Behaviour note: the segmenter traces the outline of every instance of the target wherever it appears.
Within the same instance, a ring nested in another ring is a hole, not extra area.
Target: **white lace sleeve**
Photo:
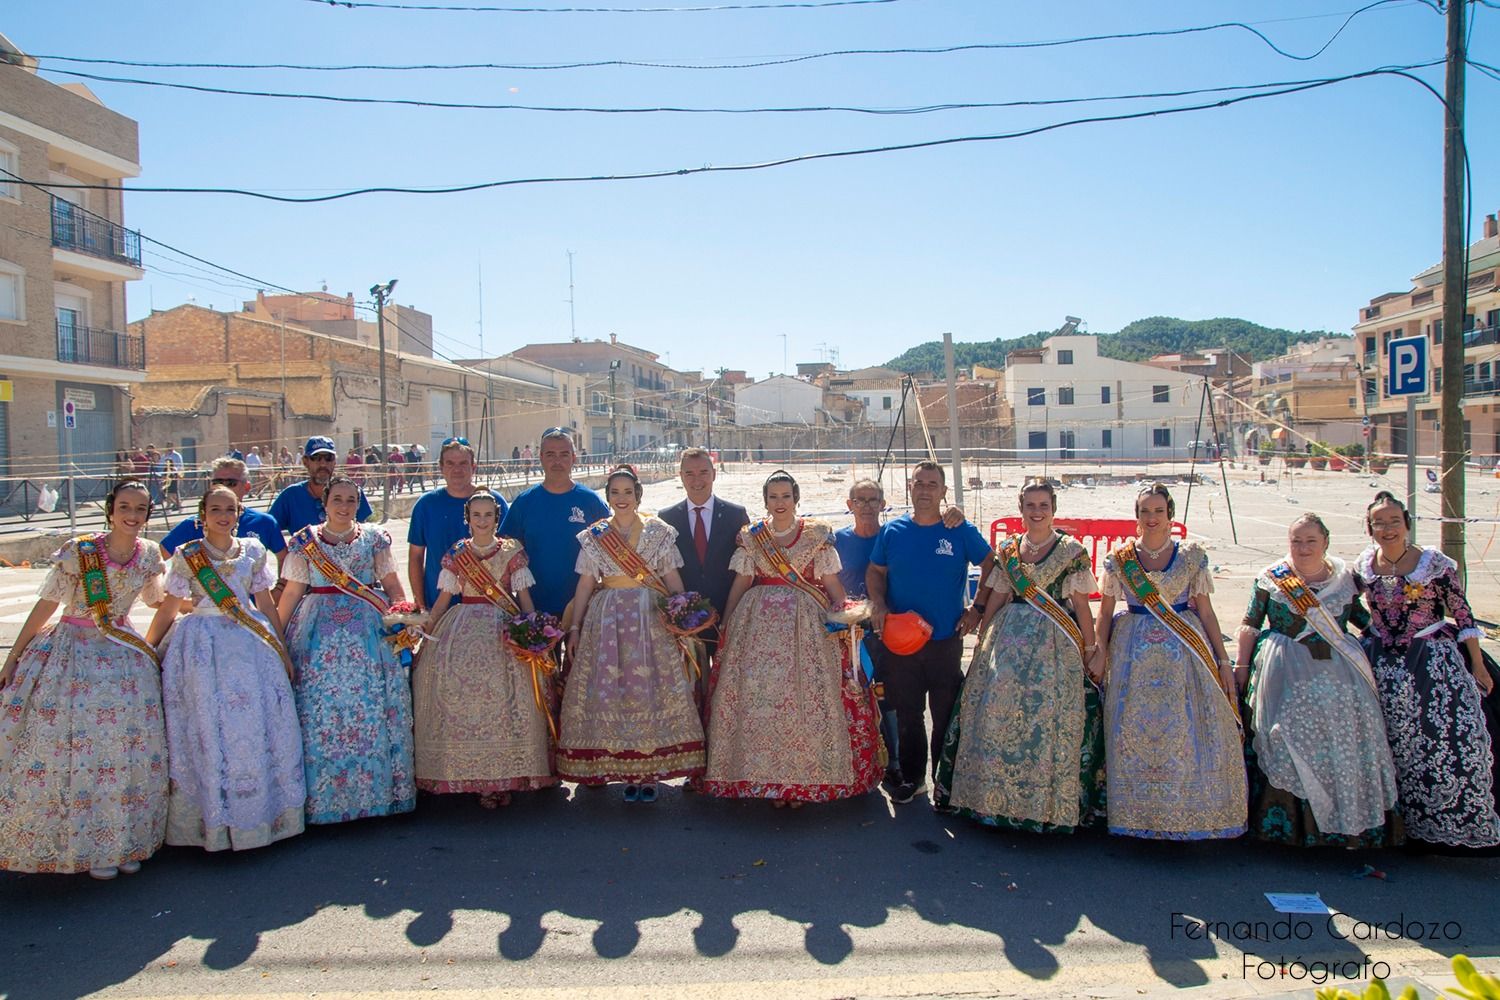
[[[814,552],[813,566],[814,574],[820,579],[837,574],[842,568],[842,563],[835,546],[829,541]]]
[[[439,591],[457,595],[462,594],[462,585],[457,575],[451,570],[445,567],[440,570],[437,585]]]
[[[684,563],[676,544],[677,532],[672,526],[663,521],[654,519],[648,523],[647,530],[643,536],[641,556],[654,573],[661,574],[680,568]]]
[[[598,544],[592,537],[588,529],[578,533],[580,547],[574,570],[577,574],[600,578],[615,571],[610,560],[611,566],[607,569],[601,565],[601,560],[595,554]]]
[[[173,555],[169,563],[164,585],[165,592],[170,596],[182,599],[193,599],[192,574],[179,548]]]
[[[518,592],[529,589],[535,586],[536,582],[535,578],[528,566],[519,568],[511,574],[511,587],[513,591]]]
[[[1070,595],[1078,593],[1088,596],[1099,590],[1099,583],[1092,572],[1087,569],[1081,569],[1071,574],[1064,582],[1063,592]]]
[[[1207,552],[1199,548],[1194,553],[1195,561],[1189,586],[1188,596],[1211,595],[1214,591],[1214,585]]]
[[[287,581],[302,584],[311,584],[310,566],[305,556],[299,551],[289,548],[282,569],[282,574]]]
[[[267,550],[257,540],[245,539],[242,544],[251,545],[251,551],[254,557],[251,569],[249,592],[252,596],[261,592],[270,590],[276,585],[276,572]]]
[[[1002,595],[1011,593],[1013,589],[1007,572],[1001,564],[997,561],[984,583],[995,595]]]
[[[745,547],[737,547],[732,555],[730,562],[730,570],[737,574],[753,577],[757,572],[754,559],[751,553]]]
[[[1126,600],[1127,596],[1122,582],[1119,577],[1113,555],[1105,557],[1104,570],[1099,581],[1099,588],[1101,595],[1121,601]]]
[[[397,566],[393,555],[391,541],[388,533],[381,529],[377,529],[384,537],[384,541],[376,543],[373,559],[374,572],[377,581],[382,580],[387,576],[397,572]]]
[[[165,595],[163,584],[163,572],[165,568],[160,550],[154,543],[147,543],[151,546],[150,551],[141,554],[141,568],[144,578],[138,599],[148,606],[160,603]]]
[[[68,541],[53,556],[53,563],[42,584],[38,594],[38,599],[66,605],[71,602],[73,596],[79,585],[78,560],[75,541]]]

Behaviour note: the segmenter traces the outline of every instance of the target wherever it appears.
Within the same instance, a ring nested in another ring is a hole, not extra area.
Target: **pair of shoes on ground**
[[[918,795],[926,791],[926,784],[920,785],[910,782],[901,782],[893,788],[888,788],[888,793],[893,803],[900,804],[908,804]]]
[[[623,799],[627,802],[634,802],[651,803],[657,801],[657,783],[637,784],[627,784],[623,791]]]
[[[141,867],[141,861],[125,861],[116,866],[94,868],[89,870],[89,875],[96,880],[112,880],[122,873],[127,875],[137,873]]]

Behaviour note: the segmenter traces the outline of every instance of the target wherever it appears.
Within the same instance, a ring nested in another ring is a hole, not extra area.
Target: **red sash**
[[[309,525],[293,535],[292,543],[303,556],[336,588],[341,592],[365,601],[379,613],[383,615],[387,609],[387,602],[372,588],[350,574],[330,556],[317,539],[317,527]]]

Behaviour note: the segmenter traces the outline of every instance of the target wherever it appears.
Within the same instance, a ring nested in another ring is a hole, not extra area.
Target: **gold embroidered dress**
[[[996,565],[986,583],[996,596],[1010,594],[1012,598],[995,617],[974,653],[938,768],[935,804],[950,806],[983,824],[1037,832],[1066,831],[1103,820],[1103,749],[1100,700],[1096,686],[1087,678],[1078,645],[1048,617],[1014,593],[1005,565]],[[1072,594],[1090,595],[1096,587],[1087,551],[1077,540],[1059,534],[1037,563],[1022,563],[1026,576],[1071,613]]]
[[[729,644],[721,650],[711,701],[708,766],[703,787],[707,794],[725,797],[826,801],[865,793],[875,786],[881,773],[874,706],[844,654],[847,644],[824,629],[825,612],[814,597],[788,585],[750,539],[751,527],[743,528],[730,567],[734,572],[755,578],[729,619]],[[813,582],[838,573],[841,565],[828,524],[804,520],[786,553],[797,574]]]
[[[14,679],[0,695],[0,869],[27,872],[75,873],[148,858],[162,845],[167,817],[167,758],[159,669],[145,654],[112,641],[98,630],[84,597],[76,539],[68,541],[55,555],[37,598],[62,604],[62,619],[38,633],[19,658]],[[137,598],[148,604],[161,601],[163,561],[157,543],[140,539],[132,558],[122,566],[112,561],[99,543],[110,592],[109,614],[119,628],[134,631],[126,617]]]
[[[1241,743],[1231,707],[1210,671],[1169,628],[1159,622],[1145,607],[1129,603],[1127,587],[1112,551],[1105,559],[1100,591],[1127,605],[1115,618],[1109,640],[1109,672],[1106,679],[1105,726],[1108,812],[1110,833],[1148,838],[1186,840],[1235,837],[1245,832],[1247,820],[1247,786]],[[1174,551],[1165,569],[1145,572],[1165,602],[1201,635],[1204,629],[1188,603],[1190,597],[1213,593],[1207,552],[1195,542],[1174,542]],[[1206,638],[1211,649],[1222,649],[1222,643]]]
[[[530,667],[520,662],[504,641],[505,614],[457,569],[451,554],[444,557],[437,589],[454,596],[434,634],[435,641],[424,643],[413,671],[415,727],[415,771],[417,788],[440,793],[492,793],[528,790],[554,785],[551,739],[546,718],[536,703]],[[512,593],[530,588],[534,582],[519,541],[501,538],[489,549],[471,549],[497,583]]]
[[[615,782],[641,783],[702,774],[705,756],[703,728],[694,696],[697,679],[690,675],[677,641],[664,625],[657,604],[658,594],[633,577],[626,575],[589,528],[577,534],[580,549],[575,571],[593,576],[598,583],[583,614],[578,650],[565,683],[559,729],[558,772],[564,779],[584,784]],[[626,541],[657,576],[682,566],[674,528],[657,518],[641,516]]]

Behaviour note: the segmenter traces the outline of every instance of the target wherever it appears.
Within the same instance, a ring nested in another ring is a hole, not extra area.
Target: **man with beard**
[[[312,436],[305,442],[302,463],[309,477],[304,481],[292,484],[281,491],[270,506],[269,513],[282,531],[291,534],[309,525],[322,523],[326,518],[323,503],[325,489],[337,466],[338,454],[332,439],[324,436]],[[372,509],[362,490],[355,520],[363,522],[373,514]]]

